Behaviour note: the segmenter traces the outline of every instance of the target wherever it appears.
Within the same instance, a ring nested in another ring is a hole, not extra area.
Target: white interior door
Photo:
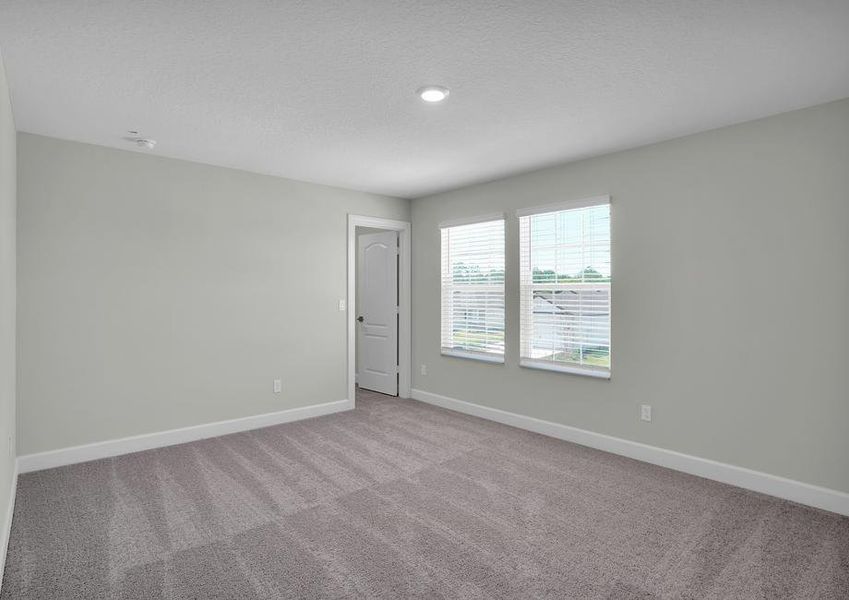
[[[398,395],[397,365],[398,361],[398,235],[396,231],[358,235],[357,311],[358,381],[360,387],[392,395]]]

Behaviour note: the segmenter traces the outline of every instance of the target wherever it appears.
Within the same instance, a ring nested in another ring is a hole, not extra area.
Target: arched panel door
[[[361,388],[392,395],[398,395],[398,241],[398,234],[394,230],[377,233],[359,235],[358,240],[358,258],[357,289],[358,383]]]

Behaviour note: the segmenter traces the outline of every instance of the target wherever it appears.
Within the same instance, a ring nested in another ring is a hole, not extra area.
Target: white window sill
[[[541,361],[530,359],[520,359],[520,367],[544,370],[591,377],[595,378],[608,380],[612,377],[609,370],[594,369],[561,363],[555,363],[547,361]]]
[[[504,355],[459,350],[442,348],[440,353],[444,356],[473,360],[496,364],[505,364]]]

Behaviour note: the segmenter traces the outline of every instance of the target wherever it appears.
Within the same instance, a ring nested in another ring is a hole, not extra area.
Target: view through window
[[[570,370],[603,376],[609,375],[611,363],[611,338],[610,333],[611,295],[610,207],[607,199],[596,199],[597,204],[530,214],[520,214],[521,318],[521,365]]]
[[[504,219],[452,226],[442,227],[441,308],[441,339],[442,353],[499,362],[503,362],[505,305],[504,300]]]

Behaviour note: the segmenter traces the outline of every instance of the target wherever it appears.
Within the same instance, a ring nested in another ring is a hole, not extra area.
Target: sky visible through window
[[[608,280],[611,276],[611,266],[609,232],[610,225],[609,204],[576,210],[542,214],[530,216],[531,248],[531,266],[534,273],[534,282],[548,282],[552,283],[577,279],[599,279]]]

